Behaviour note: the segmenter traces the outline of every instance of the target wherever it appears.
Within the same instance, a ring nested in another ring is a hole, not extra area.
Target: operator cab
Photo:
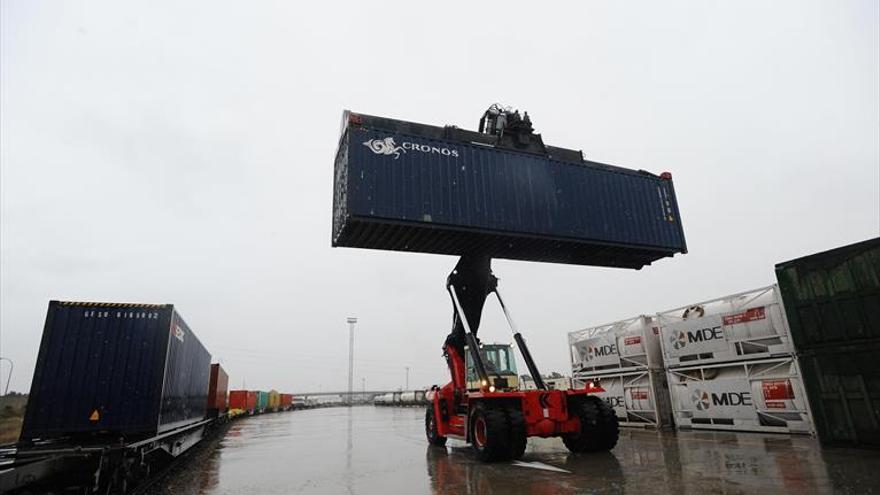
[[[516,390],[520,384],[512,345],[504,344],[480,344],[480,353],[485,364],[487,373],[496,391]],[[466,361],[467,390],[472,391],[481,390],[481,384],[474,365],[472,354],[466,346],[465,351]]]

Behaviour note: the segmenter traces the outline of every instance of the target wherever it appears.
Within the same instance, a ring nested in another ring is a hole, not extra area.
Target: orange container
[[[208,396],[208,407],[209,413],[215,415],[224,413],[227,409],[228,403],[227,399],[228,383],[228,375],[222,368],[219,363],[211,364],[211,369]]]
[[[256,405],[256,396],[255,392],[244,390],[234,390],[229,392],[229,407],[232,409],[239,409],[244,410],[251,414],[253,413]]]

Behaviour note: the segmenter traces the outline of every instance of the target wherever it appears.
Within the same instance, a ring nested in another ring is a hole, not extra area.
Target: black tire
[[[426,412],[425,427],[427,439],[430,445],[441,447],[446,445],[447,438],[439,435],[435,418],[433,402],[427,407]]]
[[[506,411],[509,433],[509,459],[520,459],[523,455],[525,451],[527,443],[526,427],[523,413],[520,404],[508,407]]]
[[[484,462],[508,461],[511,457],[510,428],[508,426],[508,415],[504,408],[490,408],[482,404],[476,404],[470,418],[471,443],[478,459]]]
[[[609,405],[599,398],[594,396],[587,396],[582,399],[572,403],[570,408],[571,414],[576,415],[580,421],[580,428],[578,432],[562,436],[565,446],[573,453],[606,451],[610,450],[616,445],[619,435],[619,428],[618,419],[614,411]]]

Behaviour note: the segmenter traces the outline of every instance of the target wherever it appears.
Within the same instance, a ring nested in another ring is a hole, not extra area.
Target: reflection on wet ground
[[[299,411],[237,420],[215,450],[207,454],[163,487],[165,493],[231,494],[235,493],[402,494],[538,494],[625,493],[763,493],[871,493],[880,490],[880,452],[848,449],[820,449],[814,438],[720,432],[655,432],[644,430],[623,430],[619,444],[611,453],[571,456],[558,439],[530,439],[528,450],[520,463],[484,464],[476,461],[465,444],[450,441],[448,449],[427,448],[423,433],[424,412],[420,409],[374,408],[370,406]]]

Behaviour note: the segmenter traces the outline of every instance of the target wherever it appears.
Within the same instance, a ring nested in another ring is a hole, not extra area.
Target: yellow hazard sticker
[[[93,422],[95,422],[99,420],[100,419],[100,415],[97,409],[95,409],[91,414],[89,417],[89,420]]]

